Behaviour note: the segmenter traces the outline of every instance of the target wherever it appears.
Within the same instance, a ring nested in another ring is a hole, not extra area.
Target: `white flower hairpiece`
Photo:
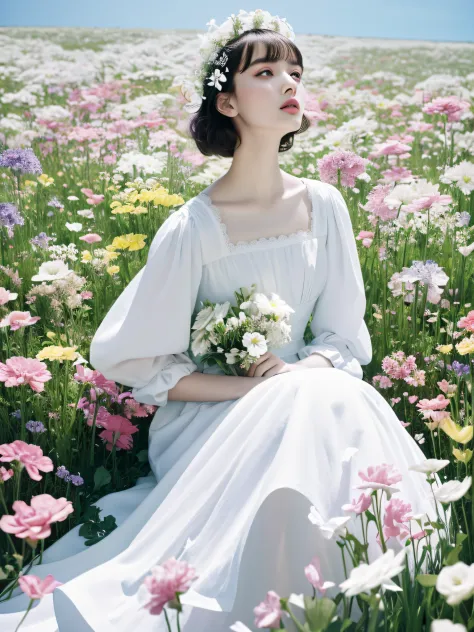
[[[196,65],[192,76],[180,76],[175,78],[174,86],[178,86],[187,103],[183,107],[188,112],[196,112],[205,98],[202,93],[204,80],[208,79],[207,85],[213,86],[220,91],[223,83],[227,81],[225,73],[229,71],[226,65],[228,60],[225,50],[217,60],[219,52],[227,42],[247,31],[256,28],[268,29],[280,33],[292,41],[295,41],[295,34],[292,28],[285,19],[278,16],[273,16],[267,11],[259,9],[249,12],[241,9],[238,15],[231,14],[220,26],[216,24],[215,19],[211,19],[206,25],[208,29],[207,34],[197,34],[200,39],[199,54],[196,58]]]

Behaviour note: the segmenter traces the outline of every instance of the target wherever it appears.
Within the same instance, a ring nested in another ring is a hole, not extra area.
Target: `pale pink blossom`
[[[385,505],[385,509],[383,527],[383,533],[386,540],[392,537],[398,537],[402,539],[406,538],[409,534],[408,526],[405,523],[409,520],[413,513],[411,505],[398,498],[391,498],[389,502]]]
[[[356,178],[360,175],[365,172],[366,165],[369,161],[361,157],[352,152],[344,150],[338,150],[334,152],[326,155],[317,161],[320,177],[323,182],[334,184],[338,184],[338,172],[340,169],[341,185],[345,187],[354,187]]]
[[[404,166],[392,166],[392,168],[382,172],[383,178],[385,182],[395,182],[404,179],[408,179],[412,178],[412,171],[408,169]]]
[[[72,502],[63,497],[57,499],[48,494],[40,494],[31,498],[31,507],[21,500],[15,501],[12,506],[15,515],[5,515],[0,518],[0,528],[6,533],[14,534],[18,538],[28,538],[34,541],[46,538],[51,535],[51,524],[64,521],[74,510],[72,504]]]
[[[397,489],[392,487],[394,483],[401,481],[403,477],[399,470],[392,464],[384,463],[376,466],[369,466],[367,472],[359,471],[358,473],[361,479],[366,482],[356,486],[356,489],[368,489],[375,490],[380,489],[386,492],[389,499],[393,492],[398,491]]]
[[[80,293],[81,298],[85,300],[93,298],[93,292],[89,291],[84,291]]]
[[[87,203],[95,205],[97,205],[103,202],[105,196],[102,194],[94,194],[92,190],[88,188],[81,188],[81,192],[88,197],[87,198]]]
[[[401,142],[397,140],[388,140],[382,143],[377,143],[374,150],[368,155],[369,159],[375,158],[383,156],[394,155],[403,155],[411,151],[411,146]]]
[[[0,467],[0,483],[1,481],[5,482],[11,478],[14,474],[14,470],[12,469],[7,470],[4,466]]]
[[[330,581],[324,581],[322,577],[321,569],[320,564],[320,560],[318,556],[314,556],[310,564],[305,567],[304,568],[305,575],[311,585],[317,590],[324,596],[327,589],[335,585],[335,583]]]
[[[0,328],[9,326],[12,331],[18,330],[22,327],[30,326],[34,324],[39,321],[42,317],[36,316],[32,317],[29,311],[24,312],[20,311],[12,311],[3,318],[0,322]]]
[[[447,115],[447,121],[449,122],[460,121],[462,112],[470,109],[470,102],[461,99],[455,95],[445,97],[438,97],[423,107],[422,111],[429,114],[442,114]]]
[[[358,500],[353,499],[351,503],[342,505],[342,509],[345,511],[360,514],[364,513],[371,506],[372,502],[370,494],[361,493]]]
[[[3,287],[0,287],[0,306],[5,305],[6,303],[15,299],[18,297],[18,293],[13,293]]]
[[[466,316],[460,318],[460,319],[457,323],[458,328],[463,329],[470,332],[474,332],[474,310],[470,310]]]
[[[43,455],[43,451],[40,447],[33,444],[29,444],[20,440],[15,440],[14,442],[0,445],[0,462],[11,462],[13,459],[19,461],[25,468],[30,478],[36,481],[42,480],[43,477],[39,474],[39,470],[46,472],[51,472],[54,468],[52,460],[48,457]]]
[[[102,237],[95,233],[89,233],[80,237],[78,238],[90,244],[102,241]]]
[[[0,363],[0,382],[4,382],[6,387],[20,386],[26,384],[30,386],[33,391],[41,393],[44,389],[44,383],[50,380],[52,376],[45,363],[35,359],[27,358],[20,356],[7,358],[6,363]]]
[[[356,237],[357,240],[361,240],[363,246],[367,248],[369,248],[373,241],[373,240],[375,233],[371,231],[360,231],[358,235]]]
[[[28,574],[19,577],[18,582],[20,589],[31,599],[41,599],[48,594],[52,593],[56,587],[62,585],[62,583],[54,579],[53,575],[49,574],[43,579],[35,575]]]
[[[418,211],[426,210],[431,208],[433,204],[438,204],[443,206],[448,205],[452,203],[452,197],[449,195],[444,195],[437,193],[436,194],[424,196],[420,198],[416,199],[411,203],[404,207],[405,212],[414,212]]]
[[[274,590],[268,591],[264,601],[254,608],[255,619],[254,624],[259,628],[280,628],[280,620],[283,612],[281,608],[280,597]]]
[[[437,382],[437,385],[440,389],[443,392],[447,394],[455,393],[456,392],[458,388],[456,384],[452,384],[450,383],[445,379],[442,380]]]
[[[398,213],[398,208],[392,208],[386,204],[385,199],[390,193],[392,189],[392,187],[389,183],[385,185],[377,185],[369,192],[366,204],[360,206],[366,211],[370,213],[369,220],[374,226],[377,223],[376,218],[386,221],[396,218]]]
[[[419,401],[415,406],[421,410],[431,410],[429,411],[444,410],[450,404],[450,400],[440,393],[436,398],[432,399],[423,399]]]
[[[184,593],[189,589],[192,583],[197,577],[195,568],[185,561],[179,561],[172,557],[161,565],[156,566],[151,569],[152,575],[145,577],[142,585],[147,589],[151,596],[150,600],[143,605],[153,615],[160,615],[165,605],[176,600],[176,592]]]

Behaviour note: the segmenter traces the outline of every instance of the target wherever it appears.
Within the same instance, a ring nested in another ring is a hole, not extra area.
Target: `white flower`
[[[473,243],[467,246],[459,247],[458,250],[463,256],[467,256],[471,254],[474,250],[474,241]]]
[[[90,209],[82,209],[84,210],[79,210],[78,209],[77,214],[88,219],[94,219],[94,214],[92,210]]]
[[[229,629],[233,631],[234,632],[252,632],[252,630],[250,629],[244,624],[240,621],[237,621],[237,622],[231,625]]]
[[[453,480],[448,481],[436,490],[434,491],[434,495],[437,501],[444,503],[448,503],[456,501],[465,495],[471,486],[472,481],[472,477],[468,476],[463,481]]]
[[[208,77],[209,81],[207,85],[210,86],[214,86],[220,91],[222,88],[221,83],[228,81],[225,76],[224,72],[228,72],[228,68],[226,67],[225,71],[221,72],[217,67],[212,74]]]
[[[258,358],[267,352],[267,343],[265,337],[261,334],[257,332],[246,332],[243,337],[242,342],[243,346],[246,348],[249,355]]]
[[[454,623],[448,619],[443,619],[439,620],[434,620],[431,625],[430,632],[467,632],[466,627],[462,624],[458,623]]]
[[[374,481],[366,481],[355,487],[355,489],[368,489],[375,490],[379,489],[385,492],[389,501],[393,494],[399,492],[401,489],[383,483],[379,483]]]
[[[203,354],[209,351],[210,347],[210,344],[206,337],[205,337],[207,333],[206,330],[199,330],[192,333],[191,336],[192,339],[191,348],[192,353],[196,356]]]
[[[273,314],[281,318],[289,316],[290,313],[294,313],[294,311],[284,300],[280,298],[278,294],[272,292],[270,300],[264,293],[256,293],[254,297],[254,302],[261,313],[266,315]]]
[[[465,160],[460,163],[448,169],[444,174],[440,176],[440,181],[444,183],[451,183],[458,187],[464,194],[469,195],[474,189],[474,163]]]
[[[378,558],[370,565],[363,563],[352,569],[349,578],[339,585],[343,592],[349,597],[357,595],[363,592],[369,592],[374,588],[380,586],[385,589],[395,591],[402,591],[402,588],[397,585],[390,579],[404,570],[404,565],[405,557],[408,552],[408,548],[404,547],[396,556],[391,548],[384,554]]]
[[[474,564],[468,565],[461,561],[452,565],[443,567],[438,576],[436,582],[436,588],[439,593],[445,596],[448,604],[452,606],[458,604],[472,596],[474,592]]]
[[[196,316],[195,321],[192,326],[191,329],[197,330],[201,330],[205,329],[212,319],[213,313],[214,313],[214,309],[211,305],[200,310]]]
[[[75,223],[70,223],[66,222],[65,225],[70,231],[75,232],[80,232],[82,229],[82,224],[77,222]]]
[[[230,353],[225,353],[226,357],[227,364],[234,364],[238,362],[240,358],[240,353],[239,349],[235,348],[232,348]]]
[[[44,262],[41,264],[37,275],[35,275],[30,279],[33,281],[49,281],[61,279],[65,277],[69,274],[73,272],[73,270],[70,270],[67,265],[64,261],[58,259]]]
[[[409,467],[408,469],[411,470],[427,474],[431,474],[439,471],[448,465],[451,461],[444,459],[438,459],[430,458],[432,459],[427,459],[420,463]]]
[[[347,531],[345,525],[351,520],[351,516],[337,517],[332,518],[326,523],[314,506],[311,506],[308,518],[310,521],[318,527],[322,535],[325,539],[330,540],[339,536],[345,536]]]
[[[74,195],[71,195],[67,197],[68,200],[73,201],[78,201],[79,199],[78,197]]]

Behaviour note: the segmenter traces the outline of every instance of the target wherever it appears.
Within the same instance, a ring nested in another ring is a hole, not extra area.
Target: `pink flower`
[[[376,148],[369,156],[370,159],[390,155],[402,155],[406,153],[410,152],[411,148],[410,146],[397,140],[388,140],[385,142],[376,144]]]
[[[102,241],[102,237],[95,233],[89,233],[80,237],[78,238],[90,244]]]
[[[143,606],[153,615],[158,615],[162,613],[164,607],[168,602],[176,600],[176,592],[184,593],[190,588],[192,582],[197,579],[195,568],[185,561],[179,561],[172,557],[161,565],[156,566],[151,569],[152,575],[145,577],[142,585],[147,589],[152,598]]]
[[[356,237],[357,240],[362,240],[362,244],[363,246],[369,248],[373,240],[375,233],[371,231],[364,231],[362,229]]]
[[[10,462],[17,459],[26,469],[31,479],[38,481],[44,478],[39,474],[39,470],[46,472],[51,472],[54,468],[52,460],[48,457],[43,455],[42,449],[38,446],[26,443],[20,440],[15,440],[13,443],[0,445],[0,462]]]
[[[280,628],[280,621],[282,614],[280,599],[279,595],[275,591],[271,590],[267,592],[266,599],[253,609],[256,618],[254,622],[258,628]]]
[[[371,506],[372,502],[370,494],[361,493],[358,500],[353,499],[351,503],[342,505],[342,508],[344,511],[353,512],[357,514],[361,514],[365,512]]]
[[[99,435],[103,440],[109,442],[105,445],[107,450],[112,451],[115,438],[115,443],[116,449],[124,449],[128,450],[132,448],[133,442],[131,435],[139,431],[138,427],[133,425],[128,419],[119,415],[110,415],[106,422],[106,429],[102,431]]]
[[[54,591],[56,587],[57,587],[63,584],[55,579],[51,574],[42,579],[40,577],[29,574],[27,575],[19,576],[18,583],[22,591],[31,599],[40,599]]]
[[[5,470],[7,469],[3,467],[4,466],[0,467],[0,482],[5,482],[11,478],[12,476],[13,478],[14,473],[13,469]]]
[[[3,318],[0,322],[0,327],[5,327],[9,326],[12,331],[20,329],[18,328],[32,325],[41,319],[39,316],[32,317],[29,311],[25,312],[17,311],[12,311]]]
[[[392,185],[389,184],[385,185],[377,185],[369,192],[367,202],[362,208],[373,215],[369,219],[374,225],[377,221],[372,221],[372,218],[379,218],[384,221],[392,220],[397,217],[398,212],[398,208],[391,208],[385,203],[385,199],[390,193],[392,189]]]
[[[392,168],[388,170],[382,172],[385,182],[393,182],[412,177],[412,171],[403,166],[392,166]]]
[[[94,194],[92,190],[88,188],[82,188],[81,191],[83,193],[87,196],[87,202],[90,204],[97,205],[101,203],[104,199],[105,196],[102,194]]]
[[[386,504],[385,509],[383,529],[384,537],[386,540],[392,537],[397,537],[404,538],[409,535],[409,531],[407,527],[404,523],[408,521],[413,513],[411,505],[398,498],[391,498],[389,502]]]
[[[457,326],[461,329],[465,329],[465,330],[470,332],[474,332],[474,310],[470,310],[466,316],[459,318],[461,319],[457,322]]]
[[[0,306],[4,305],[8,302],[17,298],[18,294],[12,293],[8,290],[7,291],[4,287],[0,287]]]
[[[436,398],[430,400],[428,399],[423,399],[419,401],[415,406],[421,410],[427,410],[431,411],[438,410],[444,410],[450,404],[450,400],[440,393]]]
[[[424,196],[415,200],[410,204],[405,207],[405,212],[413,212],[425,210],[430,209],[433,204],[445,205],[449,205],[452,201],[452,197],[449,195],[443,195],[438,193],[433,195],[428,196]]]
[[[462,111],[470,109],[470,102],[461,99],[457,96],[453,95],[452,96],[435,98],[434,100],[423,107],[422,111],[429,114],[441,114],[447,115],[447,121],[452,122],[460,120]]]
[[[27,384],[36,392],[42,392],[44,389],[44,383],[50,380],[52,376],[45,363],[35,359],[18,356],[7,359],[5,364],[0,362],[0,382],[4,382],[6,387],[19,386],[23,384]]]
[[[380,489],[386,492],[389,499],[394,492],[398,491],[398,489],[394,488],[393,484],[400,481],[403,477],[399,471],[394,465],[385,463],[375,466],[369,466],[366,473],[359,471],[359,476],[366,482],[356,486],[356,489],[368,489],[375,490]]]
[[[80,293],[81,298],[87,300],[87,299],[91,299],[93,296],[93,292],[89,291],[84,291]]]
[[[327,589],[335,585],[334,583],[329,581],[325,582],[323,581],[321,572],[319,556],[315,556],[311,561],[311,563],[304,568],[305,575],[308,580],[313,587],[321,592],[322,595],[324,596]]]
[[[347,187],[351,187],[355,186],[355,181],[356,177],[365,172],[365,168],[368,161],[352,152],[344,150],[338,150],[325,156],[317,161],[321,180],[327,183],[338,184],[338,170],[340,170],[341,180],[341,185]]]
[[[0,518],[0,527],[4,532],[13,534],[19,538],[28,538],[34,541],[48,537],[51,533],[50,525],[55,522],[60,522],[65,520],[74,510],[72,506],[72,502],[63,497],[56,499],[48,494],[42,494],[32,497],[30,507],[24,501],[18,500],[13,503],[12,508],[16,512],[13,516],[9,515],[5,515]]]

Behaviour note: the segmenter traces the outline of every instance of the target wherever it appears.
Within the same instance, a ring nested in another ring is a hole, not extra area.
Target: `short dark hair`
[[[226,75],[227,81],[221,85],[223,90],[219,91],[213,86],[208,86],[207,74],[202,84],[203,96],[205,96],[199,109],[191,118],[189,126],[190,133],[201,153],[207,156],[215,155],[225,157],[232,157],[239,137],[231,117],[226,116],[219,112],[216,106],[216,102],[219,92],[234,92],[234,75],[238,70],[243,54],[245,56],[241,73],[249,67],[256,44],[262,41],[266,46],[266,53],[263,61],[272,62],[289,59],[303,68],[303,62],[302,55],[298,47],[289,39],[280,33],[272,30],[255,28],[247,31],[226,43],[218,52],[216,58],[225,52],[228,57],[226,65],[230,70]],[[311,124],[308,118],[303,114],[301,127],[297,130],[284,135],[280,140],[279,152],[287,151],[293,146],[294,136],[307,130]]]

